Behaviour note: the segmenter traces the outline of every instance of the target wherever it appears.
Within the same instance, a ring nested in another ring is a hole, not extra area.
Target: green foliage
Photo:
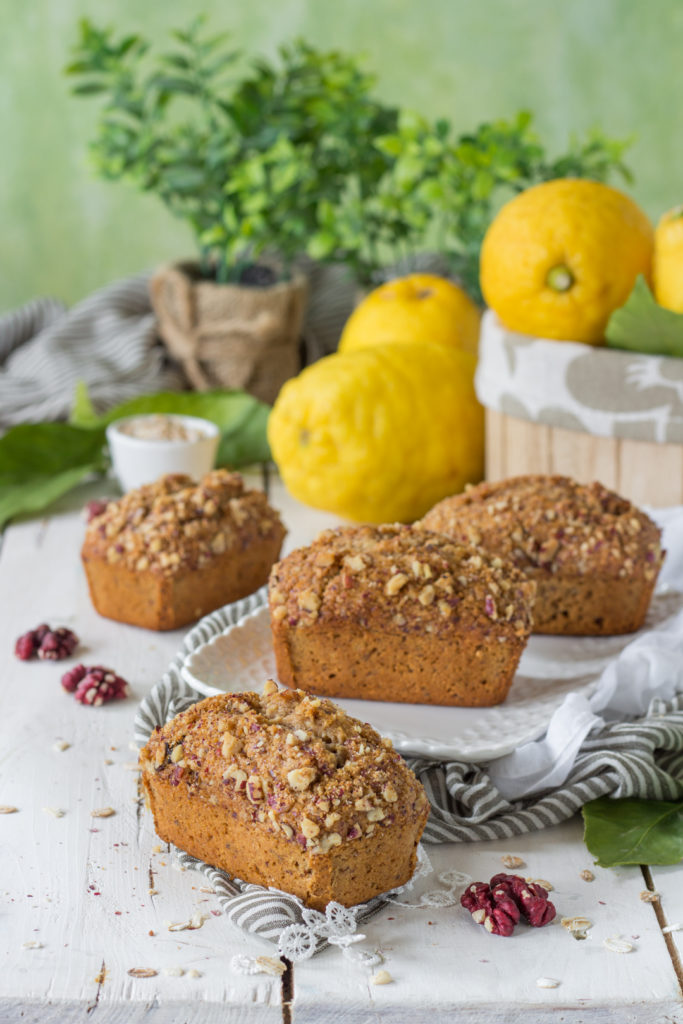
[[[371,283],[382,266],[376,255],[409,261],[415,253],[428,247],[446,256],[452,272],[479,302],[479,251],[487,228],[500,205],[516,193],[542,181],[565,176],[588,177],[602,181],[616,172],[628,179],[630,175],[621,158],[628,143],[610,141],[594,130],[584,143],[574,141],[566,154],[550,162],[532,127],[532,114],[522,111],[511,121],[502,120],[479,125],[474,131],[457,136],[448,121],[441,119],[434,122],[405,111],[400,116],[397,131],[377,139],[376,146],[392,161],[372,195],[365,197],[351,185],[341,210],[328,218],[329,245],[336,229],[338,245],[361,279]]]
[[[634,288],[625,305],[614,311],[609,320],[606,331],[607,343],[609,347],[657,355],[683,357],[683,315],[660,306],[655,300],[642,274],[636,281]]]
[[[269,407],[246,393],[237,391],[217,391],[201,393],[182,393],[166,392],[134,398],[98,417],[95,413],[85,385],[81,382],[76,388],[70,423],[25,424],[12,428],[0,440],[0,529],[11,518],[20,513],[41,511],[91,474],[105,472],[109,463],[105,429],[109,422],[128,415],[152,413],[174,413],[196,416],[210,420],[220,426],[221,436],[216,465],[237,468],[268,460],[270,455],[266,434]]]
[[[78,484],[89,474],[104,471],[106,464],[104,449],[104,428],[86,430],[64,423],[21,424],[9,430],[0,440],[0,528],[17,513],[40,511]]]
[[[93,148],[97,169],[104,178],[127,180],[143,191],[155,192],[172,211],[189,222],[199,243],[203,270],[219,280],[238,280],[243,269],[267,250],[275,253],[286,277],[293,259],[306,251],[318,228],[318,204],[336,205],[351,170],[370,187],[387,163],[368,141],[396,127],[397,112],[369,98],[373,80],[350,58],[335,52],[320,52],[299,40],[280,50],[277,61],[255,60],[238,76],[239,55],[227,45],[225,36],[206,37],[199,18],[186,31],[173,33],[178,44],[174,51],[153,56],[146,41],[134,35],[117,40],[112,32],[82,21],[74,61],[66,70],[80,80],[73,91],[84,95],[102,93],[105,99]]]
[[[222,36],[206,36],[201,18],[184,31],[174,33],[176,49],[154,56],[145,40],[133,34],[117,39],[112,32],[82,21],[74,61],[67,70],[79,80],[74,91],[83,95],[100,94],[105,98],[93,150],[102,177],[127,180],[143,191],[156,192],[171,210],[189,222],[199,243],[203,271],[220,280],[239,280],[244,268],[265,252],[276,255],[285,277],[297,256],[346,262],[363,284],[378,283],[386,266],[402,261],[406,266],[419,251],[440,251],[474,297],[480,300],[477,263],[484,233],[500,204],[522,189],[556,176],[583,176],[603,181],[615,173],[630,178],[622,157],[627,143],[609,140],[595,130],[585,141],[573,140],[566,154],[550,161],[533,129],[529,112],[481,126],[458,136],[445,118],[432,121],[373,99],[374,81],[352,57],[335,52],[321,52],[300,40],[281,48],[276,60],[252,59],[242,71],[242,60]]]
[[[582,809],[585,826],[584,838],[587,846],[600,866],[607,867],[623,864],[650,864],[665,865],[679,863],[683,858],[683,802],[651,801],[639,799],[614,799],[603,797],[588,803]]]

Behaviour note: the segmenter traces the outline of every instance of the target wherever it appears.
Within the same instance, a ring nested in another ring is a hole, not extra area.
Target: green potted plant
[[[301,255],[320,255],[320,212],[337,208],[352,176],[367,192],[387,168],[388,156],[367,141],[397,130],[399,112],[370,98],[373,80],[350,58],[335,52],[320,52],[300,41],[280,49],[276,62],[260,59],[244,63],[223,36],[207,37],[199,18],[186,31],[174,31],[175,49],[154,55],[147,41],[135,34],[121,37],[83,20],[69,73],[79,78],[73,92],[83,95],[102,94],[104,101],[92,149],[98,173],[108,180],[126,180],[142,191],[156,193],[170,210],[190,223],[199,248],[199,261],[161,268],[149,286],[163,339],[196,388],[241,387],[271,402],[283,381],[299,369],[299,337],[306,299],[306,280],[296,266]]]

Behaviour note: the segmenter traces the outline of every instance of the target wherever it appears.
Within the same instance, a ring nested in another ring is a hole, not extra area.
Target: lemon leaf
[[[648,864],[667,865],[679,863],[683,857],[683,802],[652,801],[641,799],[615,799],[603,797],[587,803],[582,809],[585,824],[584,841],[600,866],[609,867],[621,864]]]
[[[606,329],[607,346],[618,349],[623,349],[655,355],[683,357],[683,315],[664,308],[656,302],[643,276],[640,274],[626,303],[612,313]]]

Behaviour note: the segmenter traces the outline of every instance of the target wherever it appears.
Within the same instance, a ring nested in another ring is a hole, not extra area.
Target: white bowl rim
[[[109,441],[134,447],[142,447],[163,445],[166,449],[171,448],[187,448],[215,438],[220,434],[220,429],[213,421],[203,418],[182,414],[158,412],[133,414],[113,420],[106,428],[106,436]],[[149,418],[153,416],[163,416],[190,426],[196,426],[201,432],[203,436],[190,440],[175,440],[140,438],[127,434],[119,429],[121,424],[135,420]]]

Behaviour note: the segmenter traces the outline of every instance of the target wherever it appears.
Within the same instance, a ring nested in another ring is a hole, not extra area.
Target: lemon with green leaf
[[[650,280],[653,248],[653,229],[646,215],[631,198],[611,186],[583,179],[557,179],[533,187],[517,195],[501,209],[486,233],[482,246],[480,271],[482,291],[487,302],[505,326],[514,331],[544,338],[602,344],[610,314],[625,303],[640,273]]]

